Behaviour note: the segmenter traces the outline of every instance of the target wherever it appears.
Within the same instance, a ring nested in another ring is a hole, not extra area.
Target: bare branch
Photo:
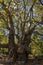
[[[30,9],[29,8],[29,12],[27,14],[26,20],[29,14],[31,10],[32,11],[34,4],[35,6],[36,0],[34,0],[34,1]]]
[[[38,25],[41,24],[43,24],[43,21],[38,21],[34,20]]]
[[[43,34],[37,31],[35,31],[33,32],[39,35],[42,35],[43,37]]]
[[[13,0],[10,0],[8,8],[9,8],[12,1]]]
[[[31,39],[31,43],[32,41],[37,44],[37,42],[33,39]]]

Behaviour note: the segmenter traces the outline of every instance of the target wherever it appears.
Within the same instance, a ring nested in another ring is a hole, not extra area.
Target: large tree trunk
[[[26,35],[25,33],[24,42],[24,50],[26,58],[26,61],[28,61],[28,56],[31,52],[29,45],[30,45],[31,41],[31,35],[27,33]]]
[[[28,56],[31,52],[29,46],[31,42],[31,35],[28,33],[26,33],[23,40],[21,41],[20,48],[22,50],[19,51],[20,55],[18,57],[19,61],[22,60],[20,61],[25,61],[25,63],[24,64],[28,62]]]
[[[14,34],[12,30],[10,30],[9,37],[9,58],[13,57],[12,56],[13,49],[14,45]]]
[[[17,55],[17,47],[14,41],[14,32],[15,34],[14,27],[13,20],[10,12],[8,11],[10,22],[10,26],[9,39],[9,59],[13,61],[16,61]]]

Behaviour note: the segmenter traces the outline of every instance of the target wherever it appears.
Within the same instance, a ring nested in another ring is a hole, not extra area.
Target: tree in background
[[[38,36],[41,35],[43,36],[43,30],[40,30],[43,28],[43,16],[42,15],[43,11],[43,7],[38,0],[32,0],[34,1],[28,0],[5,0],[7,1],[3,0],[0,0],[0,20],[3,20],[1,21],[5,23],[4,27],[5,25],[4,29],[7,30],[7,34],[9,30],[8,40],[9,48],[9,58],[13,59],[11,58],[15,59],[16,62],[17,59],[21,60],[21,59],[25,61],[29,60],[28,59],[28,55],[31,53],[31,49],[30,46],[33,40],[34,41],[35,41],[32,36],[32,35],[37,34]],[[41,24],[42,26],[42,27],[40,26]],[[21,55],[23,56],[20,56]]]

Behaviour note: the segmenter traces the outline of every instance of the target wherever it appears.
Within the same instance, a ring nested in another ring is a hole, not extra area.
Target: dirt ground
[[[23,64],[24,62],[22,63],[21,61],[17,61],[17,63],[15,63],[14,65],[43,65],[43,59],[42,60],[39,59],[39,60],[36,59],[36,60],[28,60],[28,62],[24,64]],[[3,64],[0,64],[0,65],[3,65]],[[13,64],[12,65],[13,65]]]

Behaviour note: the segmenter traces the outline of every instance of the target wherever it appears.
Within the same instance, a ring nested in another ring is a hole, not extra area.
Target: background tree
[[[0,22],[2,20],[3,23],[4,21],[4,25],[0,27],[3,27],[8,37],[9,51],[9,58],[14,59],[16,61],[17,60],[21,60],[28,61],[28,56],[31,52],[31,47],[30,49],[32,41],[36,41],[34,40],[34,36],[33,38],[32,35],[35,36],[35,34],[39,36],[36,37],[40,36],[39,37],[42,35],[43,37],[43,30],[40,29],[43,29],[43,16],[42,15],[43,11],[43,7],[38,0],[31,0],[33,1],[29,0],[15,0],[17,1],[13,0],[9,0],[3,1],[5,0],[0,0]],[[37,43],[39,43],[38,41]]]

